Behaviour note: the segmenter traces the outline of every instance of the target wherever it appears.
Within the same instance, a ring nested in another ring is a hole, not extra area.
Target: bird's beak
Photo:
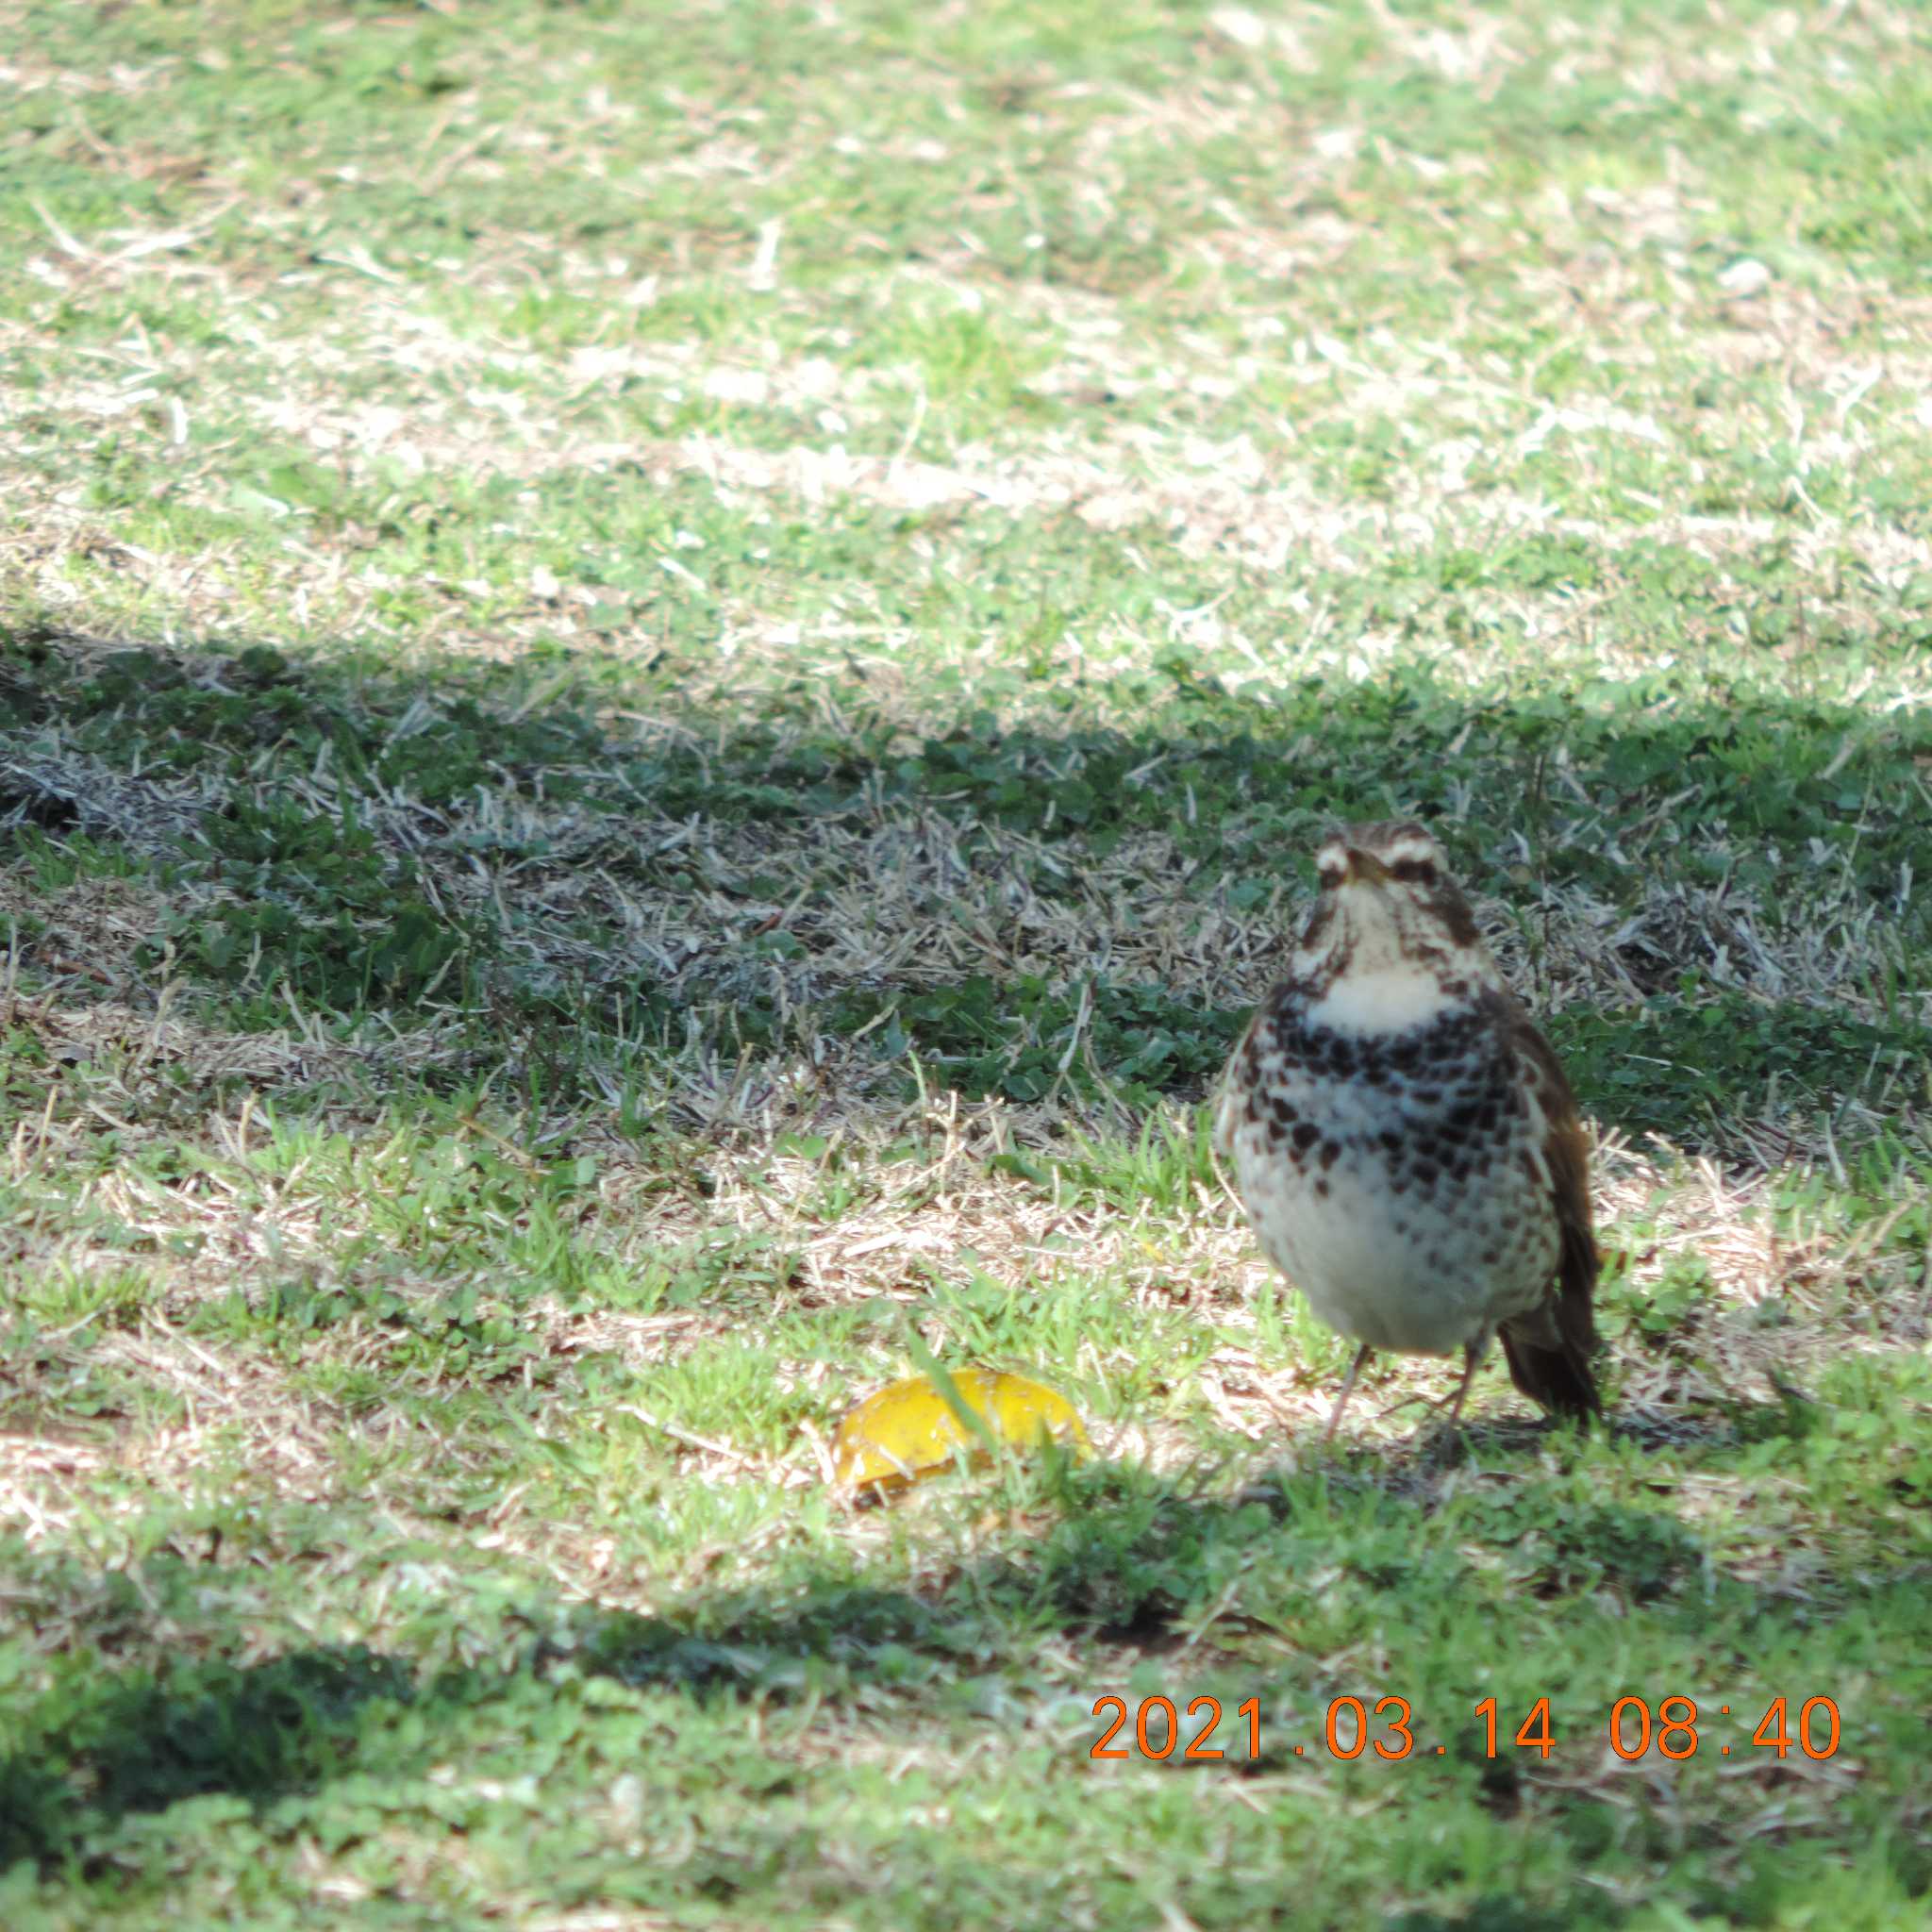
[[[1347,882],[1378,885],[1386,884],[1391,876],[1386,866],[1373,854],[1351,845],[1347,850]]]

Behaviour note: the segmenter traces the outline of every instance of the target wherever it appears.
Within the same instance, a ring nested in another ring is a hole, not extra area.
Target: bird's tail
[[[1597,1345],[1589,1294],[1566,1288],[1533,1316],[1501,1324],[1498,1333],[1514,1386],[1552,1413],[1587,1420],[1601,1413],[1601,1402],[1590,1357]]]

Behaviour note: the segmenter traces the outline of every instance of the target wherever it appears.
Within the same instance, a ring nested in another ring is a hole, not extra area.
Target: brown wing
[[[1600,1401],[1590,1359],[1597,1344],[1591,1302],[1600,1261],[1593,1235],[1587,1140],[1572,1091],[1555,1053],[1524,1009],[1510,999],[1505,1031],[1532,1087],[1544,1123],[1543,1157],[1551,1180],[1560,1241],[1553,1295],[1538,1311],[1501,1325],[1499,1333],[1515,1385],[1548,1409],[1586,1417],[1600,1412]]]

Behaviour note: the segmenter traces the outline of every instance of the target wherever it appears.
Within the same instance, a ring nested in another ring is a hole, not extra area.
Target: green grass
[[[12,1932],[125,1926],[1372,1926],[1396,1932],[1919,1926],[1926,1914],[1932,1120],[1932,451],[1924,21],[1907,8],[1051,6],[197,8],[0,3],[0,1923]],[[1595,1124],[1608,1430],[1541,1430],[1487,1369],[1460,1447],[1431,1432],[1441,1365],[1380,1362],[1332,1451],[1318,1434],[1349,1352],[1257,1258],[1208,1153],[1204,1100],[1296,916],[1331,817],[1427,815]],[[923,1354],[1041,1376],[1078,1404],[1096,1454],[979,1469],[857,1509],[824,1481],[840,1416]],[[1222,1760],[1094,1759],[1104,1699],[1220,1699]],[[1696,1701],[1696,1753],[1616,1755],[1611,1707]],[[1337,1700],[1407,1703],[1407,1756],[1330,1750]],[[1768,1709],[1832,1698],[1842,1728],[1830,1758],[1751,1741]],[[1511,1741],[1546,1697],[1552,1748]]]

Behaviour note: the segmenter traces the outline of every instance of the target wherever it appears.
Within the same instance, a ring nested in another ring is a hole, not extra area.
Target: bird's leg
[[[1372,1350],[1369,1344],[1363,1342],[1358,1349],[1348,1372],[1341,1391],[1322,1439],[1324,1445],[1332,1440],[1344,1408],[1363,1367],[1371,1356]]]
[[[1457,1427],[1461,1408],[1478,1365],[1486,1350],[1486,1337],[1483,1342],[1465,1343],[1465,1369],[1455,1392],[1445,1426],[1452,1431]]]

